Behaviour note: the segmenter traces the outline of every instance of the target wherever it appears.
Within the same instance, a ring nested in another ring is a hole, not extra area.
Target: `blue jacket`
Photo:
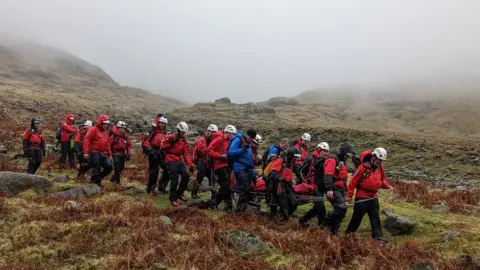
[[[228,159],[233,160],[233,170],[235,174],[241,171],[246,171],[248,166],[248,172],[255,173],[253,166],[253,156],[251,147],[245,142],[242,143],[243,132],[239,132],[231,139],[230,146],[228,150]]]
[[[281,151],[280,147],[277,145],[272,145],[268,147],[266,153],[267,151],[267,155],[264,157],[264,166],[267,166],[268,156],[273,155],[279,155]]]

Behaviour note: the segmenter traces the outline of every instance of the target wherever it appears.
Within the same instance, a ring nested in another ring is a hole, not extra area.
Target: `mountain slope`
[[[18,121],[24,121],[33,116],[37,116],[47,119],[57,119],[67,112],[72,112],[80,115],[84,118],[94,118],[99,113],[106,113],[131,120],[148,115],[150,119],[154,114],[171,110],[183,106],[182,102],[173,99],[150,93],[141,89],[118,85],[103,69],[61,50],[37,44],[27,40],[0,35],[0,93],[3,105],[0,111],[0,116]]]

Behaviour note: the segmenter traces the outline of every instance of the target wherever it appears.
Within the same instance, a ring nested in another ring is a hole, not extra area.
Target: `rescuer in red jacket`
[[[91,182],[96,184],[102,187],[101,182],[105,176],[107,176],[112,170],[111,158],[112,156],[111,148],[109,142],[109,128],[110,122],[108,116],[101,114],[97,120],[95,127],[90,128],[85,136],[83,145],[84,149],[84,156],[89,162],[92,169]]]
[[[193,147],[192,159],[193,163],[197,165],[197,169],[196,184],[192,192],[192,198],[199,198],[198,194],[198,187],[202,184],[204,177],[207,177],[209,182],[209,186],[215,186],[212,177],[212,164],[211,160],[208,155],[208,148],[213,138],[214,133],[218,132],[218,128],[215,124],[208,125],[205,135],[196,140]],[[213,189],[211,199],[214,200],[216,196],[216,191],[215,193]]]
[[[231,170],[228,166],[228,161],[227,154],[230,140],[237,132],[236,128],[232,125],[227,125],[224,130],[216,132],[213,139],[208,148],[208,152],[209,156],[213,161],[213,169],[218,178],[219,185],[220,185],[219,193],[216,198],[212,205],[213,208],[217,208],[219,204],[223,201],[225,204],[225,210],[229,212],[233,211],[233,207],[231,193],[230,184]]]
[[[60,138],[61,148],[61,154],[59,162],[61,168],[65,168],[66,159],[68,154],[69,163],[71,169],[75,168],[75,158],[73,150],[70,144],[70,140],[74,138],[71,137],[79,130],[73,126],[75,123],[75,116],[70,113],[66,115],[64,120],[61,124],[61,134]]]
[[[42,162],[42,157],[46,155],[45,142],[42,132],[39,127],[40,121],[38,118],[32,118],[31,121],[30,128],[26,129],[23,135],[23,149],[24,153],[28,158],[28,165],[27,174],[35,174]]]
[[[165,159],[170,180],[170,201],[172,206],[178,206],[181,202],[178,200],[185,201],[188,199],[183,194],[187,187],[189,180],[189,174],[187,170],[188,166],[190,173],[194,173],[194,169],[188,149],[188,144],[185,138],[185,135],[188,131],[188,125],[184,122],[180,122],[176,128],[176,133],[168,134],[161,143],[161,149],[165,154]],[[179,176],[181,176],[181,182],[178,181]]]
[[[167,168],[165,160],[165,154],[161,148],[161,144],[163,140],[166,135],[166,126],[168,123],[168,119],[162,114],[158,114],[155,120],[155,128],[147,137],[144,142],[144,147],[148,156],[149,167],[148,170],[148,176],[147,193],[151,195],[155,195],[156,193],[155,189],[159,172],[159,168],[162,168],[162,175],[159,182],[158,191],[162,194],[167,194],[166,188],[169,181],[169,177]]]
[[[88,171],[89,167],[88,160],[84,158],[83,144],[86,134],[88,131],[92,126],[92,121],[88,120],[87,120],[76,134],[74,140],[74,150],[77,156],[77,159],[79,163],[78,171],[77,176],[77,181],[87,180],[85,178],[85,173]]]
[[[117,125],[112,128],[112,134],[109,139],[109,143],[111,147],[111,150],[113,158],[114,169],[114,173],[111,178],[111,182],[119,184],[120,182],[120,176],[125,166],[126,161],[130,160],[131,156],[131,142],[130,138],[126,133],[126,124],[122,121],[118,121]]]
[[[394,189],[386,182],[385,172],[381,163],[387,159],[387,151],[383,148],[380,147],[375,149],[362,152],[361,157],[362,164],[358,167],[348,186],[346,201],[351,202],[355,189],[356,191],[355,202],[353,215],[347,228],[347,233],[355,233],[360,225],[364,215],[368,214],[370,221],[373,239],[383,240],[379,214],[379,204],[377,192],[380,188],[389,190]]]

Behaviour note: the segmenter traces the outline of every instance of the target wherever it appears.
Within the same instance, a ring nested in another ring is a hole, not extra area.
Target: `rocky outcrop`
[[[386,215],[387,219],[385,220],[384,225],[385,229],[393,235],[403,235],[412,233],[415,227],[416,223],[411,218],[397,215],[388,210],[383,210],[382,213]]]
[[[31,175],[23,173],[10,172],[6,171],[7,172],[0,172],[0,192],[6,193],[10,195],[14,195],[29,189],[44,190],[52,186],[52,183],[43,177],[35,175]]]

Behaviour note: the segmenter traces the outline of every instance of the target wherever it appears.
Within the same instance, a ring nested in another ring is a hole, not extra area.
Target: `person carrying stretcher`
[[[299,149],[292,147],[278,157],[271,161],[263,173],[267,176],[267,197],[269,201],[272,217],[275,218],[279,215],[282,220],[288,220],[290,216],[294,213],[298,205],[298,202],[295,195],[292,182],[293,178],[295,162],[297,159],[301,158],[301,153]]]

